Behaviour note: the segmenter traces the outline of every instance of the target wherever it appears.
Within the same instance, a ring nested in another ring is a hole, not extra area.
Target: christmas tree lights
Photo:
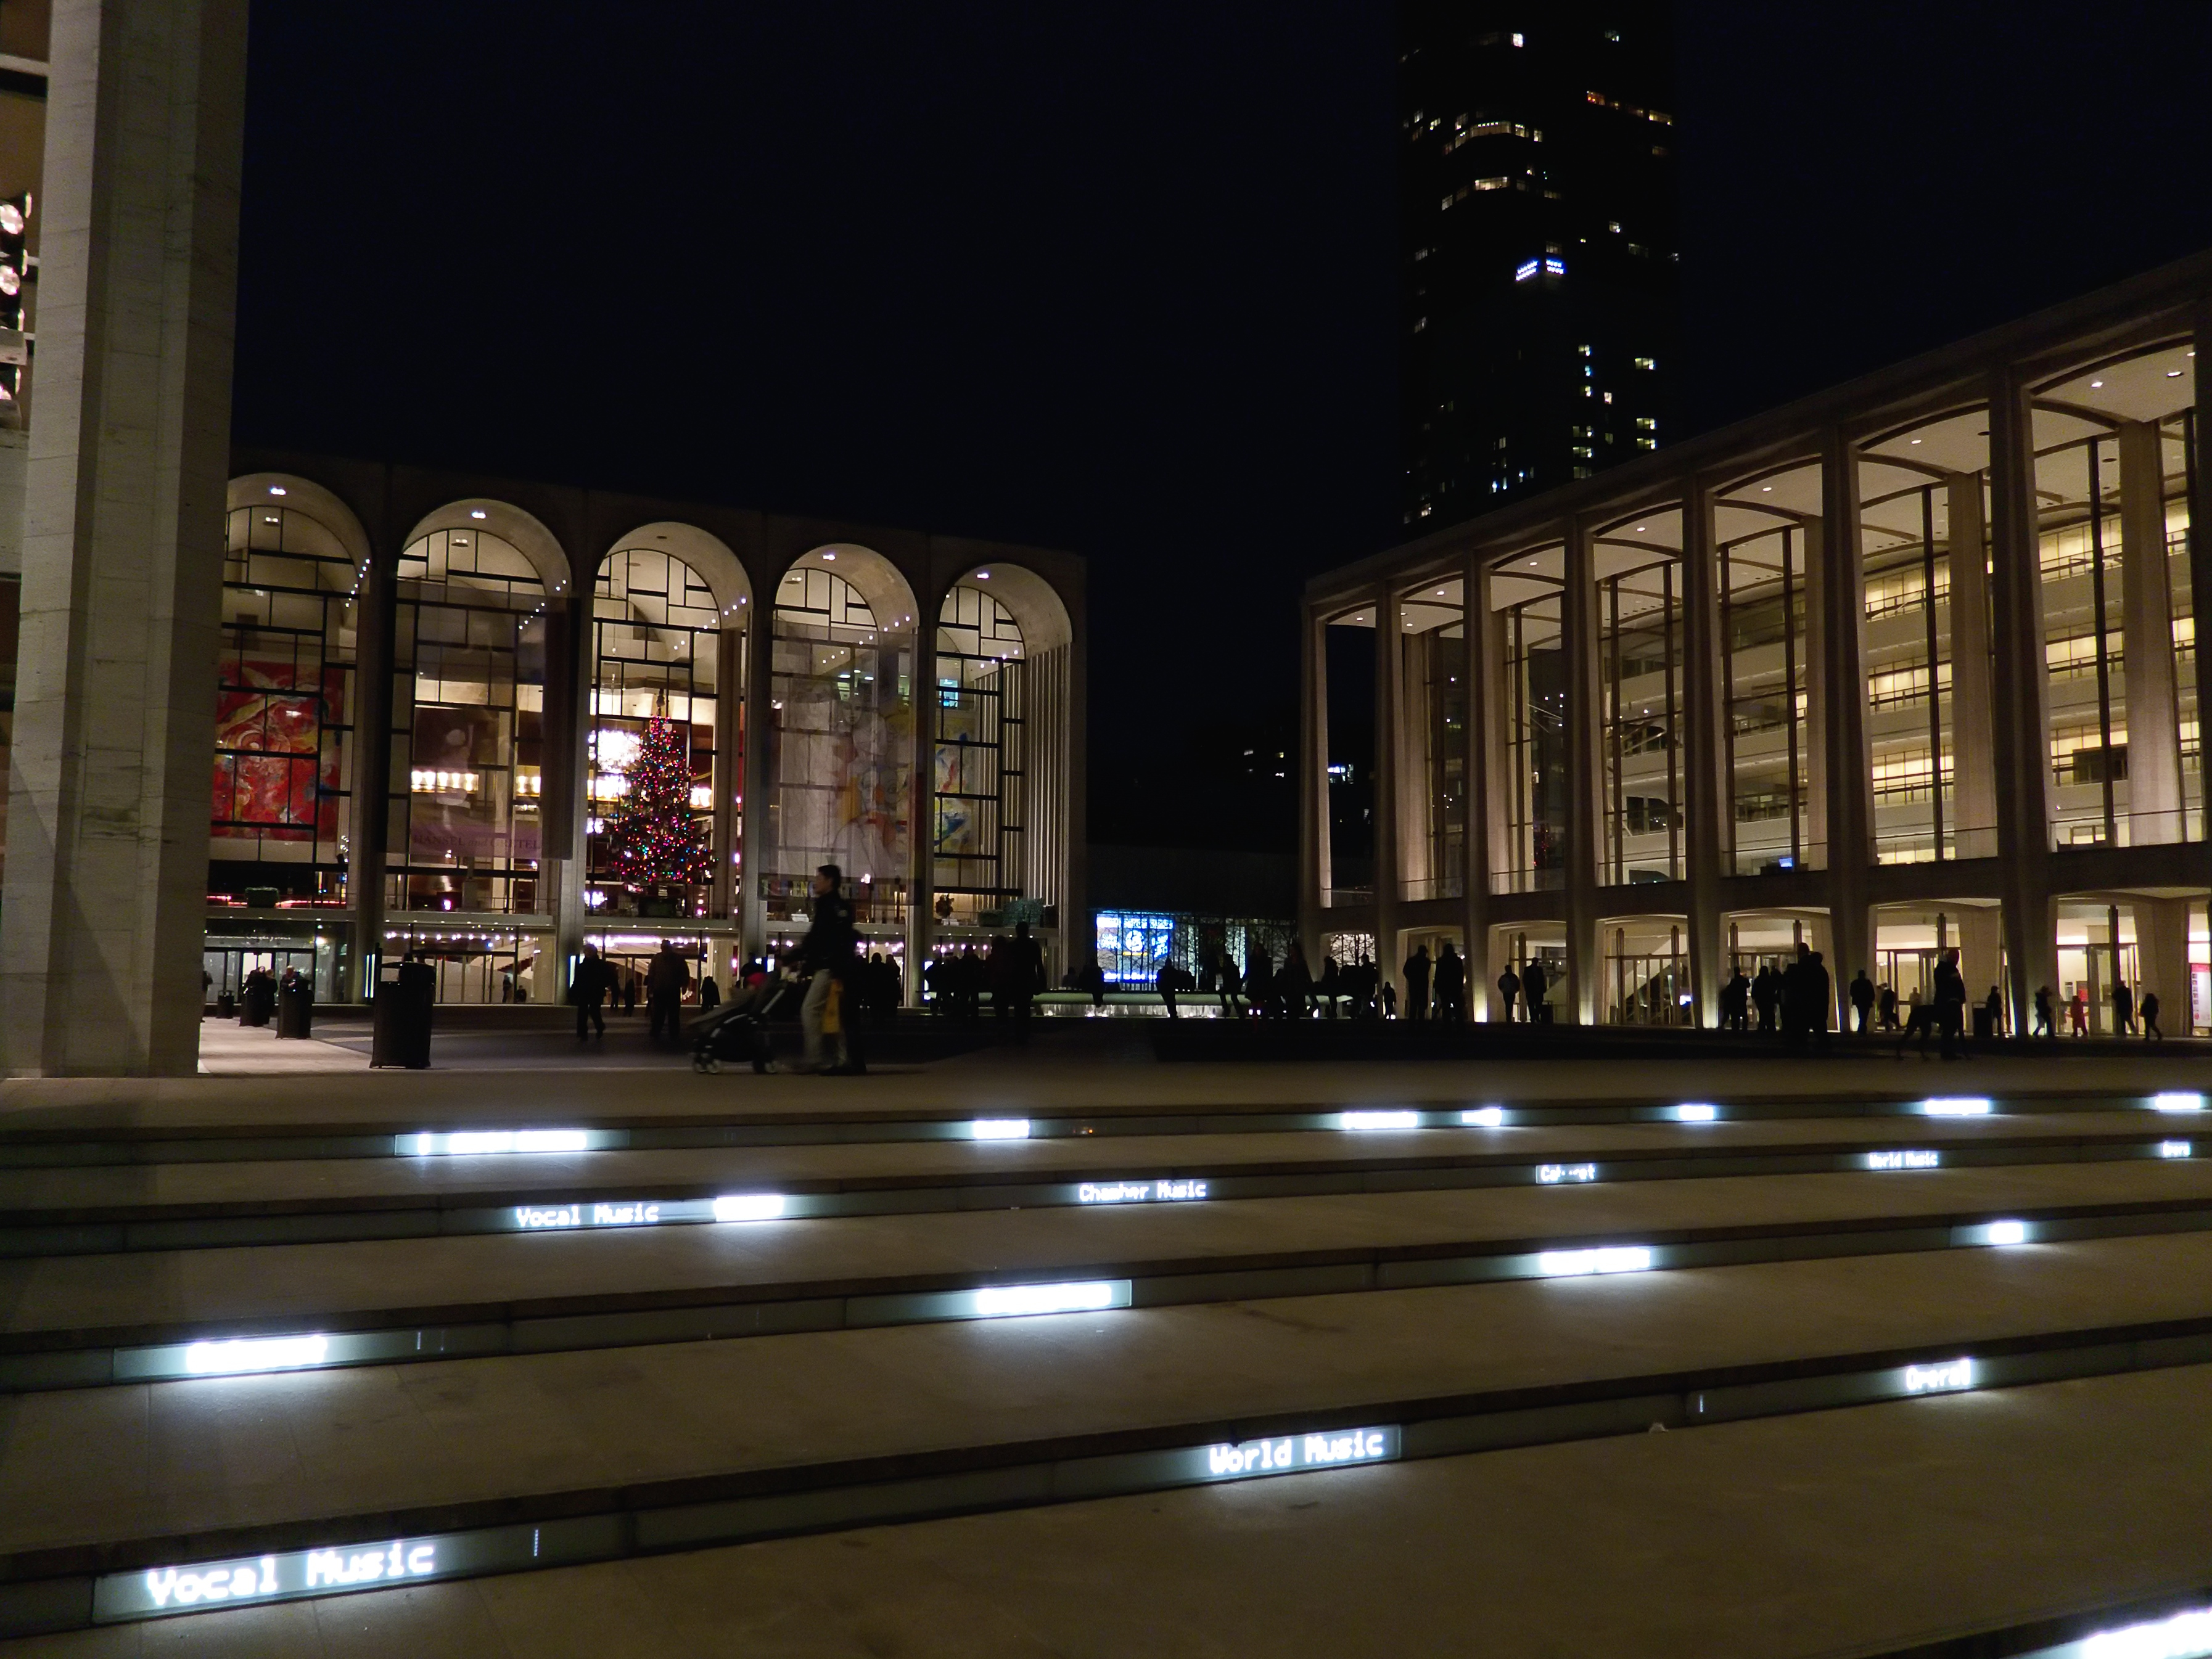
[[[693,814],[689,730],[674,720],[658,717],[649,720],[632,763],[624,770],[624,789],[605,817],[608,859],[617,880],[634,887],[702,884],[708,880],[710,862],[706,826]]]

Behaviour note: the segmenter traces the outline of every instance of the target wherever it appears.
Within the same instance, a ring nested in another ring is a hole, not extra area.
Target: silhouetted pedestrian
[[[1465,1014],[1466,965],[1449,940],[1443,942],[1434,971],[1435,1006],[1437,1018],[1447,1024],[1463,1023]]]
[[[1518,1017],[1517,1008],[1522,990],[1522,981],[1509,961],[1496,982],[1503,1010],[1503,1020],[1508,1023],[1514,1022]]]

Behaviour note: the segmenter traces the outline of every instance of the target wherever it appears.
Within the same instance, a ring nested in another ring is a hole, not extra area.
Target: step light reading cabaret
[[[1970,1357],[1926,1365],[1908,1365],[1903,1368],[1902,1378],[1905,1391],[1909,1395],[1968,1390],[1974,1386],[1974,1364]]]
[[[2193,1143],[2187,1141],[2167,1140],[2158,1144],[2158,1155],[2166,1159],[2188,1159],[2193,1156]]]
[[[1341,1130],[1354,1131],[1410,1129],[1421,1127],[1421,1115],[1418,1111],[1391,1109],[1346,1111],[1339,1114],[1338,1126]]]
[[[1121,1181],[1079,1184],[1075,1191],[1079,1204],[1110,1204],[1200,1201],[1207,1198],[1209,1182],[1197,1179],[1164,1179],[1154,1181]]]
[[[2151,1099],[2152,1109],[2162,1112],[2200,1112],[2205,1110],[2206,1098],[2202,1093],[2156,1093]]]
[[[1007,1118],[978,1118],[971,1121],[969,1126],[970,1138],[978,1141],[1014,1140],[1029,1138],[1031,1132],[1030,1120],[1025,1117]]]
[[[1598,1168],[1593,1162],[1570,1165],[1544,1164],[1536,1166],[1536,1181],[1541,1184],[1594,1182],[1596,1178]]]
[[[1932,1150],[1885,1150],[1871,1152],[1865,1155],[1866,1168],[1875,1171],[1894,1171],[1933,1169],[1940,1166],[1941,1153]]]
[[[397,1155],[415,1156],[568,1153],[596,1150],[594,1132],[577,1129],[485,1131],[428,1132],[397,1135]]]
[[[1992,1103],[1988,1098],[1972,1097],[1941,1097],[1927,1099],[1921,1102],[1919,1111],[1926,1116],[1957,1117],[1987,1116],[1993,1111]]]
[[[1401,1431],[1394,1426],[1310,1432],[1203,1448],[1204,1479],[1216,1482],[1397,1460],[1401,1452]]]
[[[1717,1120],[1718,1110],[1714,1105],[1705,1103],[1689,1103],[1675,1105],[1672,1114],[1676,1121],[1686,1123],[1709,1123]]]
[[[1096,1311],[1130,1305],[1133,1287],[1130,1281],[1077,1281],[982,1288],[973,1293],[973,1317],[986,1318]]]
[[[1492,1105],[1461,1111],[1458,1122],[1464,1126],[1493,1128],[1504,1126],[1505,1115],[1502,1107]]]
[[[152,1617],[222,1605],[297,1599],[448,1575],[461,1569],[459,1562],[443,1559],[455,1554],[450,1539],[397,1539],[381,1543],[307,1550],[184,1567],[168,1566],[101,1578],[95,1588],[94,1618],[96,1623]]]
[[[1589,1249],[1543,1251],[1537,1256],[1537,1270],[1540,1276],[1572,1276],[1650,1271],[1654,1267],[1654,1250],[1646,1247],[1601,1247]]]

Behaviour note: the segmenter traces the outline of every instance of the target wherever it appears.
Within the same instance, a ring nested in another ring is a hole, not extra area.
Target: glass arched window
[[[388,904],[408,910],[530,912],[543,909],[535,879],[542,851],[539,816],[546,651],[545,589],[535,566],[512,542],[479,530],[436,530],[411,544],[400,556],[395,626],[392,724],[393,750]]]
[[[942,919],[976,923],[1021,894],[1025,757],[1024,733],[1026,671],[1022,631],[1010,610],[978,585],[962,584],[951,590],[941,608],[937,634],[936,737],[933,757],[933,884]]]
[[[861,921],[891,926],[904,922],[912,743],[912,634],[909,627],[884,627],[856,586],[835,572],[808,566],[790,572],[778,589],[774,615],[770,774],[774,780],[775,850],[763,884],[770,917],[781,919],[804,913],[807,881],[817,865],[835,862],[845,871]]]
[[[210,887],[247,902],[313,897],[335,902],[343,899],[354,742],[356,590],[362,570],[335,535],[307,514],[272,501],[234,508],[228,515],[212,802]]]
[[[714,843],[714,790],[741,775],[739,755],[718,756],[716,737],[721,652],[740,650],[738,636],[723,636],[714,597],[697,572],[682,560],[658,549],[630,548],[613,553],[601,569],[594,596],[595,661],[590,740],[588,868],[596,910],[607,914],[698,915],[708,895],[703,886],[635,891],[614,881],[600,811],[625,790],[625,772],[651,720],[671,720],[688,731],[694,814],[714,859],[727,858],[729,850]]]

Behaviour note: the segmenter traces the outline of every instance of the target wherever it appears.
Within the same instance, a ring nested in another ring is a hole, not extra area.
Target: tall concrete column
[[[1848,1007],[1847,984],[1859,968],[1872,966],[1871,872],[1874,861],[1871,764],[1865,719],[1863,561],[1856,447],[1846,433],[1831,427],[1823,436],[1823,667],[1827,701],[1825,741],[1826,831],[1832,953],[1827,959],[1838,1013]]]
[[[15,1075],[190,1075],[197,1069],[229,423],[246,39],[244,0],[55,0],[46,118],[36,405],[27,469],[21,624],[0,975],[5,1063]]]
[[[1598,877],[1601,837],[1601,678],[1594,538],[1586,524],[1574,518],[1565,524],[1565,588],[1563,598],[1563,645],[1566,652],[1566,745],[1569,777],[1565,885],[1568,972],[1566,1002],[1575,1024],[1595,1025],[1602,1002]]]
[[[1806,793],[1803,867],[1826,869],[1831,862],[1828,812],[1830,760],[1826,746],[1829,730],[1830,688],[1826,677],[1828,660],[1828,619],[1832,609],[1824,584],[1828,566],[1826,525],[1815,518],[1801,525],[1803,560],[1801,572],[1805,615],[1802,639],[1804,681],[1807,711],[1801,757]]]
[[[1373,780],[1373,896],[1378,970],[1403,995],[1397,925],[1401,887],[1399,804],[1403,707],[1401,638],[1404,630],[1401,602],[1387,584],[1376,589],[1370,598],[1375,624],[1375,772]]]
[[[742,772],[744,633],[739,611],[735,617],[726,618],[716,638],[714,744],[716,755],[713,815],[714,871],[708,906],[711,917],[736,920],[741,901],[732,852],[737,845],[744,789]]]
[[[764,882],[773,861],[776,821],[773,787],[776,742],[776,711],[773,706],[774,644],[773,603],[765,600],[753,608],[745,659],[746,741],[744,745],[743,839],[737,875],[741,886],[732,911],[740,918],[741,954],[766,958],[769,947]]]
[[[2121,569],[2123,596],[2124,675],[2130,845],[2170,843],[2184,839],[2184,807],[2172,627],[2172,597],[2166,542],[2161,439],[2157,426],[2144,421],[2123,424],[2118,439],[2121,481]]]
[[[1487,736],[1498,700],[1498,659],[1491,618],[1489,569],[1486,562],[1471,550],[1462,567],[1462,626],[1465,645],[1462,764],[1465,821],[1462,870],[1464,952],[1468,981],[1468,1006],[1470,1019],[1481,1018],[1494,994],[1490,954],[1492,801],[1497,792],[1491,766],[1495,751]]]
[[[1993,755],[1989,584],[1982,477],[1978,474],[1954,474],[1947,484],[1949,645],[1952,657],[1951,737],[1954,752],[1954,833],[1957,857],[1989,857],[1996,855],[1996,794]]]
[[[2000,960],[2002,941],[2002,916],[1999,905],[1964,905],[1950,913],[1957,926],[1957,943],[1960,952],[1960,966],[1970,1002],[1978,1006],[1985,999],[1989,986],[2001,985]]]
[[[902,978],[907,1006],[920,1007],[923,969],[932,948],[935,835],[934,759],[940,706],[936,670],[937,617],[943,596],[931,595],[927,609],[916,615],[912,691],[912,747],[908,796],[909,832],[907,916],[905,931],[906,969]],[[1048,964],[1048,986],[1059,982]]]
[[[352,984],[340,993],[348,1000],[373,1000],[384,952],[385,888],[389,833],[392,756],[392,699],[396,615],[396,549],[387,554],[380,536],[358,604],[354,744],[346,889],[357,939]]]
[[[2212,457],[2206,454],[2206,444],[2212,441],[2212,372],[2195,372],[2196,364],[2212,364],[2212,301],[2199,306],[2193,322],[2194,465],[2187,482],[2190,524],[2188,554],[2193,607],[2209,602],[2199,596],[2212,596]],[[2212,711],[2212,650],[2200,646],[2193,654],[2201,733],[2206,711]],[[2202,790],[2199,840],[2208,857],[2212,857],[2212,788]],[[2198,859],[2199,879],[2212,883],[2212,863]],[[2212,776],[2203,755],[2203,741],[2200,736],[2200,776]]]
[[[540,818],[541,851],[538,904],[552,918],[556,939],[550,984],[542,977],[537,995],[546,1000],[564,1000],[573,965],[580,956],[592,919],[585,900],[588,820],[589,739],[596,720],[592,681],[594,632],[588,599],[547,601],[547,670],[542,719]],[[593,592],[594,583],[586,580],[571,584],[580,596]]]
[[[1331,859],[1328,760],[1329,741],[1326,662],[1326,620],[1309,611],[1303,617],[1301,644],[1301,739],[1293,773],[1297,790],[1299,818],[1299,923],[1301,941],[1310,963],[1320,962],[1329,887]]]
[[[2186,899],[2136,899],[2130,901],[2135,922],[2137,946],[2137,1001],[2146,990],[2159,996],[2161,1031],[2169,1037],[2190,1035],[2191,983],[2189,945],[2190,904]]]
[[[1719,573],[1712,495],[1702,479],[1692,476],[1686,485],[1684,501],[1683,587],[1685,605],[1686,669],[1682,726],[1669,736],[1683,747],[1687,835],[1686,871],[1689,894],[1688,943],[1695,1025],[1700,1029],[1717,1027],[1727,952],[1722,933],[1721,880],[1728,864],[1731,838],[1723,708],[1724,687],[1720,634]]]
[[[2006,989],[2014,1031],[2032,1030],[2033,995],[2041,985],[2058,990],[2056,915],[2050,884],[2051,790],[2042,583],[2039,565],[2032,424],[2027,388],[2018,373],[2006,366],[1992,372],[1990,382],[1990,566],[1993,762],[2010,984]]]

